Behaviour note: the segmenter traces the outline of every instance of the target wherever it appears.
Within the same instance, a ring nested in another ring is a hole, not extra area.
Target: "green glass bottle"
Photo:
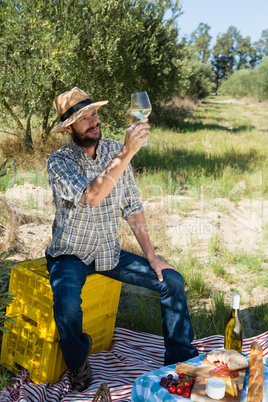
[[[230,317],[226,325],[225,329],[224,348],[226,349],[235,350],[241,353],[242,352],[243,338],[243,324],[241,319],[239,307],[240,307],[240,294],[233,294],[232,303],[232,308]]]

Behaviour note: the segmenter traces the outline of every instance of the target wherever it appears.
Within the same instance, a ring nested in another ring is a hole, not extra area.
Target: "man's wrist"
[[[148,262],[151,263],[156,257],[155,253],[152,251],[152,252],[145,254],[145,256]]]
[[[123,157],[127,157],[130,158],[131,161],[132,158],[135,154],[135,152],[131,152],[129,148],[125,145],[127,144],[124,144],[119,152],[119,155],[120,153]]]

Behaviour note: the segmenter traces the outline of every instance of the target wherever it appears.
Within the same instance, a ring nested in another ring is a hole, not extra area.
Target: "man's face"
[[[70,133],[73,140],[78,146],[85,147],[96,146],[101,138],[100,121],[95,108],[86,111],[76,122],[71,125],[71,129]]]

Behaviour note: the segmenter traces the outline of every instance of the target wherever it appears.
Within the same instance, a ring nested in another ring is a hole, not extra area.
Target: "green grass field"
[[[148,214],[150,227],[154,228],[153,224],[159,221],[161,214],[168,212],[172,219],[175,213],[182,217],[190,218],[201,200],[205,199],[205,211],[219,211],[230,217],[230,210],[223,204],[217,206],[215,200],[222,199],[237,205],[244,200],[256,201],[260,205],[268,198],[268,164],[267,160],[268,144],[267,114],[268,104],[231,101],[227,98],[217,96],[195,106],[185,121],[179,123],[171,130],[153,129],[150,140],[156,144],[143,149],[132,159],[141,198],[150,206],[150,202],[158,202],[161,207],[152,214]],[[160,255],[172,262],[183,275],[185,280],[188,302],[196,339],[215,334],[223,334],[225,323],[229,313],[232,294],[236,291],[241,294],[241,308],[245,322],[245,336],[249,337],[267,330],[266,288],[268,283],[266,270],[267,258],[267,220],[263,219],[261,231],[262,241],[256,244],[257,251],[237,248],[228,249],[218,234],[211,237],[208,246],[208,254],[205,260],[199,257],[194,247],[195,238],[185,251],[171,246],[164,230],[150,231],[155,245]],[[145,318],[142,326],[140,322],[135,325],[130,318],[119,310],[118,325],[128,325],[148,332],[148,325],[152,332],[161,334],[160,325],[153,326],[154,319]],[[159,201],[171,195],[178,197],[185,197],[185,201],[169,203],[168,207]],[[140,309],[142,295],[130,303],[129,309]],[[253,299],[259,288],[261,295]]]

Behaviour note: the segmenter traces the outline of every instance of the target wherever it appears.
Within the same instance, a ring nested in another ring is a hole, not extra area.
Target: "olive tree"
[[[131,91],[144,89],[148,91],[153,102],[170,98],[176,91],[181,74],[180,69],[181,48],[178,44],[178,34],[176,19],[180,13],[179,0],[157,0],[150,2],[146,0],[122,0],[118,2],[111,0],[26,0],[22,2],[18,0],[3,0],[0,4],[0,61],[2,68],[0,72],[0,101],[15,122],[26,149],[32,150],[32,116],[38,116],[41,121],[43,143],[47,139],[49,131],[57,120],[52,105],[53,99],[61,92],[77,85],[86,91],[95,99],[109,99],[109,105],[104,109],[104,124],[113,121],[117,127],[123,123]],[[166,20],[165,16],[168,9],[172,10],[172,16]]]
[[[1,4],[1,13],[0,60],[2,67],[0,74],[0,101],[7,111],[13,118],[22,137],[25,148],[31,150],[33,146],[32,141],[31,124],[33,114],[38,115],[41,120],[42,130],[42,138],[44,139],[54,122],[49,120],[52,102],[57,92],[63,89],[74,73],[70,67],[75,53],[75,37],[68,28],[69,18],[74,7],[71,1],[44,1],[26,0],[22,2],[15,0],[9,0]],[[53,21],[52,16],[57,18]]]

